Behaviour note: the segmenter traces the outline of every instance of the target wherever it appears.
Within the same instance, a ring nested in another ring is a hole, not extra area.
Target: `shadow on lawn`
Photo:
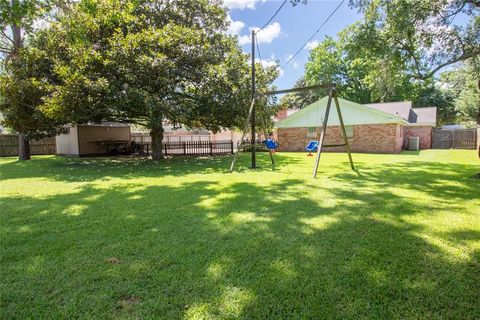
[[[87,186],[75,193],[38,199],[21,196],[2,198],[6,208],[2,220],[2,312],[6,318],[49,317],[162,317],[168,319],[185,317],[228,318],[479,318],[479,251],[461,260],[421,237],[422,226],[406,222],[405,217],[434,209],[437,203],[426,206],[402,197],[382,187],[394,181],[395,171],[383,167],[362,173],[362,178],[350,173],[332,177],[353,185],[324,191],[322,201],[313,198],[304,190],[315,186],[299,179],[288,179],[271,185],[268,190],[250,182],[234,183],[220,190],[213,182],[188,182],[175,189],[166,185],[145,187],[140,184],[103,189]],[[446,190],[439,182],[457,173],[441,171],[437,164],[419,170],[436,169],[422,184],[401,172],[396,182],[409,188],[423,187],[440,202],[444,192],[457,199],[471,200],[474,186],[465,181]],[[361,186],[367,181],[379,184],[374,193],[369,193]],[[372,216],[381,208],[384,220]],[[462,235],[450,234],[451,239],[461,239]]]
[[[45,178],[68,182],[91,181],[109,177],[118,177],[126,179],[141,177],[180,176],[191,174],[228,173],[233,156],[200,157],[173,157],[155,161],[149,158],[131,157],[86,158],[50,157],[33,158],[30,162],[14,161],[2,163],[0,167],[0,176],[3,181],[11,179],[26,178]],[[275,171],[279,168],[298,163],[298,159],[279,154],[275,154],[276,166],[272,166],[266,153],[262,153],[257,157],[258,165],[263,170]],[[244,172],[250,170],[250,158],[248,154],[244,154],[239,157],[234,172]]]
[[[428,193],[432,196],[441,198],[445,200],[458,201],[475,199],[480,197],[480,182],[472,178],[472,174],[478,170],[478,167],[472,165],[452,164],[422,161],[413,161],[406,163],[401,162],[388,165],[381,165],[373,166],[359,165],[357,171],[346,171],[342,173],[334,175],[332,179],[340,181],[347,181],[352,184],[355,188],[363,188],[372,183],[379,188],[385,189],[398,187],[413,190],[417,190]]]

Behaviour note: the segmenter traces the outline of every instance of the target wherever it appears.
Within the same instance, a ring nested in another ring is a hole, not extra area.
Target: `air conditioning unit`
[[[408,137],[408,150],[416,151],[419,150],[419,144],[420,140],[419,137]]]

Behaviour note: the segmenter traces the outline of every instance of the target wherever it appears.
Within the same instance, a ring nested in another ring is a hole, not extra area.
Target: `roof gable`
[[[339,98],[340,109],[341,109],[344,125],[378,124],[391,123],[407,124],[407,122],[400,117],[353,102]],[[326,96],[302,109],[286,118],[276,123],[275,127],[280,128],[305,127],[316,127],[322,125],[328,100],[328,96]],[[328,120],[328,125],[340,125],[334,102],[333,100]]]
[[[414,114],[415,112],[415,121],[408,121],[410,122],[420,124],[436,124],[436,116],[437,108],[435,107],[424,107],[422,108],[413,108],[412,110]]]
[[[423,124],[436,125],[436,107],[414,108],[412,106],[412,101],[404,101],[402,102],[396,102],[380,103],[366,104],[366,106],[391,114],[396,115],[402,118],[407,121],[411,124]]]
[[[387,113],[398,116],[408,121],[409,119],[412,107],[412,102],[410,101],[403,101],[401,102],[394,102],[380,103],[364,104],[367,106],[384,112]]]

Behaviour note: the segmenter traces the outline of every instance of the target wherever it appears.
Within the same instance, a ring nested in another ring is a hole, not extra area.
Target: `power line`
[[[262,61],[262,57],[260,51],[258,41],[254,41],[256,42],[256,46],[260,61],[261,62]]]
[[[297,52],[279,69],[283,70],[305,47],[315,36],[330,19],[340,7],[344,2],[346,0],[342,0],[340,3],[332,12],[326,19],[319,27],[307,40]]]
[[[287,2],[287,0],[284,0],[283,2],[273,15],[260,29],[255,32],[257,33],[264,29],[276,16],[281,10]]]

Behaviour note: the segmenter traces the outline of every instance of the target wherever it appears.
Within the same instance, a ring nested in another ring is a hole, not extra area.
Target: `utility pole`
[[[256,168],[256,149],[255,128],[256,124],[255,113],[255,104],[252,111],[251,128],[251,166],[253,169]],[[251,82],[252,80],[251,86],[252,100],[256,98],[255,95],[256,90],[255,81],[255,32],[256,31],[252,30],[251,35],[252,42],[251,43],[251,59],[252,77]]]

